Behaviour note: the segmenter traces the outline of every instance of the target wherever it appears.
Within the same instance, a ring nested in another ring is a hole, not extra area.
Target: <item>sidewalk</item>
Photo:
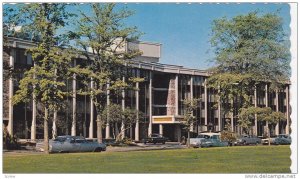
[[[109,146],[108,146],[106,151],[109,152],[120,152],[139,151],[156,150],[161,150],[178,149],[183,149],[188,147],[184,145],[180,145],[179,143],[174,143],[168,142],[170,143],[162,144],[148,144],[138,143],[137,146],[129,146],[121,147],[113,146],[115,147]]]
[[[149,144],[137,143],[137,146],[107,146],[107,150],[104,152],[123,152],[140,151],[157,150],[161,150],[180,149],[184,149],[188,147],[184,145],[181,145],[178,143],[167,142],[166,144]],[[33,150],[3,150],[3,154],[6,155],[37,155],[44,154],[44,153],[39,151]]]

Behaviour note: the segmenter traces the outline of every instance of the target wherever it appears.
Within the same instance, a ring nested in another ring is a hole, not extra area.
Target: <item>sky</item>
[[[204,70],[214,65],[212,61],[215,57],[211,46],[209,42],[210,38],[212,21],[216,19],[224,17],[231,18],[238,15],[246,14],[250,12],[257,11],[261,14],[279,11],[279,15],[283,20],[283,26],[286,33],[290,35],[290,30],[289,26],[290,20],[290,6],[286,3],[266,3],[239,3],[241,4],[233,3],[201,3],[132,3],[117,3],[117,8],[121,8],[126,7],[136,13],[124,21],[127,26],[136,26],[140,32],[144,33],[140,39],[141,41],[154,42],[162,44],[161,49],[161,56],[160,63],[176,65],[180,65],[185,67]],[[90,13],[91,11],[85,3],[78,8],[86,13]],[[70,6],[69,11],[76,12],[76,8]]]
[[[179,65],[191,68],[202,69],[204,70],[214,65],[211,61],[214,57],[214,54],[211,46],[209,42],[210,38],[212,21],[225,16],[231,18],[238,15],[245,14],[258,10],[262,14],[279,10],[279,14],[283,19],[284,30],[289,34],[290,12],[289,4],[276,4],[272,3],[266,4],[262,3],[258,4],[246,3],[238,4],[234,3],[230,4],[202,3],[203,4],[195,3],[182,3],[178,4],[174,3],[141,3],[137,4],[133,3],[128,3],[126,6],[131,10],[135,11],[135,14],[127,20],[128,25],[135,25],[144,35],[139,39],[142,41],[156,42],[162,44],[162,49],[160,63]]]

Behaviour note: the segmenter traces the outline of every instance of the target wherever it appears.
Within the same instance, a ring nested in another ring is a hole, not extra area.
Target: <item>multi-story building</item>
[[[160,133],[167,137],[173,141],[179,141],[181,137],[186,134],[182,124],[184,112],[184,107],[183,100],[186,99],[198,98],[200,101],[195,112],[196,120],[192,131],[196,134],[207,130],[218,131],[222,131],[225,125],[225,121],[229,119],[233,132],[241,133],[241,129],[238,125],[237,120],[238,104],[234,102],[235,109],[231,115],[225,115],[222,109],[222,104],[219,104],[214,90],[207,87],[206,80],[209,76],[208,72],[204,70],[192,69],[179,66],[159,63],[161,52],[161,44],[144,42],[126,42],[125,48],[133,49],[138,49],[144,53],[133,60],[133,65],[132,74],[138,77],[142,77],[146,80],[135,84],[138,90],[128,90],[123,92],[121,96],[108,92],[107,99],[107,103],[117,103],[125,107],[129,107],[139,110],[144,114],[144,118],[139,120],[126,131],[125,135],[137,141],[151,133]],[[18,82],[22,77],[24,73],[20,73],[14,78],[10,78],[4,74],[3,95],[3,123],[11,134],[15,134],[20,138],[34,139],[43,138],[41,108],[32,101],[26,104],[12,105],[11,98],[18,88]],[[94,138],[96,135],[96,116],[93,104],[88,96],[81,96],[75,94],[66,100],[66,107],[57,113],[58,120],[56,124],[58,135],[70,134],[75,135],[82,135],[89,138]],[[253,105],[259,107],[270,107],[275,111],[279,111],[284,112],[288,120],[279,122],[272,134],[290,133],[290,127],[289,84],[286,84],[284,89],[270,92],[268,83],[256,87],[253,97]],[[15,69],[27,69],[34,65],[30,55],[25,53],[25,50],[35,45],[33,42],[15,38],[8,38],[8,44],[9,48],[4,48],[3,57],[3,62]],[[265,134],[266,128],[266,123],[255,120],[252,124],[251,134],[261,136]],[[76,91],[76,89],[81,87],[80,79],[75,78],[66,82],[68,91]],[[104,138],[112,138],[112,126],[107,125],[103,131]],[[81,63],[82,58],[74,59],[75,64]]]

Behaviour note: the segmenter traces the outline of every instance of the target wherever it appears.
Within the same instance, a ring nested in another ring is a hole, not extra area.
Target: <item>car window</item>
[[[53,140],[55,141],[63,142],[67,139],[65,137],[58,137]]]
[[[211,135],[211,139],[219,139],[219,136],[217,135],[213,135],[212,137]]]
[[[198,135],[197,138],[205,138],[205,135]]]
[[[206,139],[209,139],[211,137],[207,135],[204,135],[205,140]]]
[[[85,143],[85,140],[83,139],[76,139],[75,142],[78,143]]]

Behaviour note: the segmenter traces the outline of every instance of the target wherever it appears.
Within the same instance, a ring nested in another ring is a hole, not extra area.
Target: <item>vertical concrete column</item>
[[[191,75],[190,82],[190,98],[192,101],[194,97],[193,92],[194,77],[192,76]],[[192,133],[194,128],[194,123],[191,123],[190,130]],[[196,119],[197,121],[197,118]]]
[[[221,115],[221,98],[219,95],[218,100],[218,130],[221,131],[222,129],[222,121],[221,118],[222,120]],[[218,91],[220,94],[220,86],[218,86]]]
[[[57,135],[57,129],[56,125],[57,119],[57,111],[55,110],[53,115],[53,119],[52,132],[52,139],[55,139]]]
[[[13,77],[10,76],[9,81],[9,119],[7,129],[9,134],[12,135],[13,135],[13,106],[12,99],[14,90],[14,86]],[[16,56],[16,49],[12,48],[10,52],[10,58],[9,65],[12,70],[14,67],[14,63]]]
[[[123,120],[122,119],[121,130],[121,136],[122,134],[121,138],[123,139],[125,136],[125,125]],[[125,91],[123,88],[122,93],[122,109],[124,112],[125,108]],[[125,77],[122,78],[123,82],[125,82]]]
[[[154,72],[150,71],[149,87],[149,121],[148,134],[149,136],[152,132],[152,83],[153,73]]]
[[[258,133],[258,129],[257,131],[258,126],[257,121],[257,114],[255,114],[255,119],[254,124],[255,122],[254,127],[254,135],[256,135],[257,137]],[[255,84],[254,97],[254,106],[257,107],[257,88]]]
[[[94,106],[92,98],[90,98],[90,118],[89,133],[89,138],[93,138],[93,129],[94,113]],[[91,79],[91,89],[95,88],[94,87],[94,83],[92,77]]]
[[[178,84],[179,79],[178,78],[178,74],[176,74],[175,81],[175,114],[176,116],[179,115],[179,105],[178,101],[179,97]]]
[[[159,124],[159,134],[163,135],[163,124]]]
[[[36,140],[36,119],[37,113],[36,98],[35,94],[33,94],[32,107],[32,117],[31,132],[31,140]],[[35,78],[35,74],[34,77],[32,78]],[[35,86],[32,87],[35,88]],[[34,64],[35,66],[35,61]]]
[[[105,138],[107,139],[111,138],[110,135],[110,127],[109,120],[109,116],[110,114],[108,109],[107,113],[107,117],[106,130]],[[110,104],[110,93],[109,86],[110,88],[110,84],[108,81],[107,86],[107,106],[111,105]]]
[[[268,101],[268,86],[266,83],[265,88],[265,107],[268,107],[269,106]],[[266,122],[266,124],[265,128],[269,134],[268,127],[268,122]]]
[[[279,100],[278,93],[278,89],[276,89],[276,112],[280,111],[279,110]],[[279,121],[276,125],[275,130],[275,135],[278,135],[279,133]]]
[[[205,78],[204,85],[204,111],[205,115],[204,113],[205,121],[205,126],[207,132],[208,128],[208,126],[207,128],[208,122],[208,97],[207,93],[208,95],[207,90],[207,81]]]
[[[287,122],[285,132],[286,134],[290,134],[290,129],[289,131],[290,127],[290,111],[289,96],[289,85],[287,85],[285,90],[286,94],[286,116]]]
[[[235,131],[234,128],[234,114],[232,110],[231,115],[231,131],[234,132]],[[234,103],[233,99],[232,98],[231,103],[232,107]]]
[[[76,116],[77,118],[76,113],[76,75],[74,72],[73,76],[72,85],[72,91],[73,89],[72,96],[72,121],[71,134],[72,136],[76,136]],[[74,68],[76,65],[76,59],[74,59]]]
[[[32,117],[31,132],[31,140],[35,140],[36,138],[36,116],[37,112],[36,105],[35,95],[33,94],[32,109]]]
[[[137,82],[136,85],[135,98],[136,96],[136,104],[137,118],[135,128],[135,141],[139,141],[139,116],[140,118],[139,113],[139,82]],[[140,77],[138,73],[137,77]]]

